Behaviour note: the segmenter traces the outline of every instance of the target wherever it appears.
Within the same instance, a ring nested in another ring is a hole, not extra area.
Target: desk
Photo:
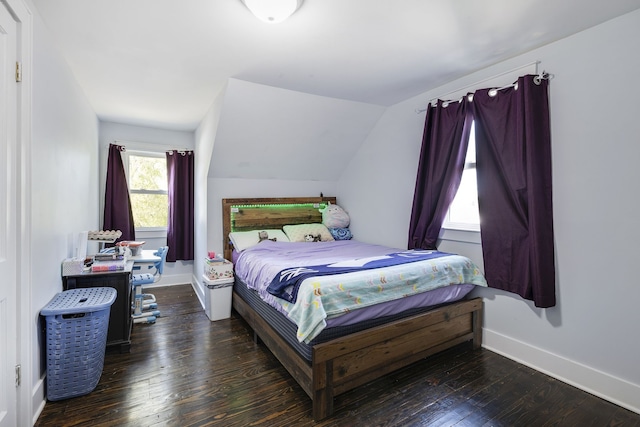
[[[111,307],[107,337],[107,348],[117,347],[121,353],[130,351],[130,337],[132,325],[131,315],[132,295],[131,286],[130,282],[133,265],[133,261],[128,261],[125,266],[124,270],[114,271],[96,272],[86,271],[78,274],[63,276],[63,290],[80,288],[101,287],[110,287],[116,289],[117,293],[116,299]]]
[[[133,262],[133,270],[140,270],[143,264],[154,264],[161,261],[161,257],[155,255],[156,250],[141,250],[138,255],[129,257],[129,260]]]
[[[135,263],[153,263],[158,262],[162,259],[155,254],[158,250],[141,250],[139,254],[128,258]]]

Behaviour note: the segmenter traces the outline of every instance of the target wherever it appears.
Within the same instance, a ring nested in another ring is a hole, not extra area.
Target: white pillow
[[[241,252],[246,249],[259,243],[259,232],[264,231],[268,232],[268,238],[271,239],[276,238],[276,241],[281,242],[289,242],[287,235],[281,230],[274,230],[269,229],[265,230],[255,230],[240,232],[233,232],[229,233],[229,237],[236,251]]]
[[[333,241],[335,240],[326,226],[320,223],[314,223],[310,224],[287,225],[282,228],[291,242],[302,242],[306,241],[305,236],[309,234],[313,236],[320,236],[321,241]]]

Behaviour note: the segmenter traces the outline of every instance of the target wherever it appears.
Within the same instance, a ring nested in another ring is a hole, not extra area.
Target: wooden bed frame
[[[483,305],[480,298],[460,301],[400,320],[318,344],[313,347],[311,364],[297,353],[271,326],[238,295],[233,292],[233,308],[244,318],[256,335],[270,350],[310,397],[313,405],[312,413],[314,420],[318,421],[333,414],[334,397],[433,354],[467,341],[472,341],[474,349],[480,348],[482,338],[481,324]],[[335,202],[335,198],[262,198],[258,199],[223,199],[223,226],[225,242],[225,257],[231,258],[231,247],[227,241],[229,232],[239,230],[232,227],[231,217],[239,213],[236,207],[255,205]],[[272,212],[267,209],[260,211],[265,216],[250,224],[254,220],[241,221],[241,229],[280,228],[281,225],[322,221],[310,210],[301,209],[302,216],[295,219],[283,214],[280,207]],[[292,222],[279,223],[283,220]]]

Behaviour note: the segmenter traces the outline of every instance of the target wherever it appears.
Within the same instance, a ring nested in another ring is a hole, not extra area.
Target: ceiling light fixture
[[[241,0],[250,11],[259,19],[265,22],[274,24],[282,22],[299,9],[303,2],[303,0]]]

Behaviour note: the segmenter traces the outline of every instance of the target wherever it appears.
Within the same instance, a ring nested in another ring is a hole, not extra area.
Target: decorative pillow
[[[349,240],[353,237],[351,232],[350,232],[349,228],[329,228],[329,230],[331,234],[334,238],[336,240]]]
[[[241,252],[246,249],[257,244],[261,241],[261,233],[267,232],[266,238],[272,240],[275,238],[277,242],[289,242],[287,235],[281,230],[273,230],[269,229],[267,230],[255,230],[240,232],[233,232],[229,233],[229,237],[236,251]]]
[[[310,235],[314,237],[319,237],[319,241],[334,241],[334,239],[325,225],[318,223],[314,223],[310,224],[287,225],[282,228],[291,242],[300,242],[309,241],[307,236]]]

